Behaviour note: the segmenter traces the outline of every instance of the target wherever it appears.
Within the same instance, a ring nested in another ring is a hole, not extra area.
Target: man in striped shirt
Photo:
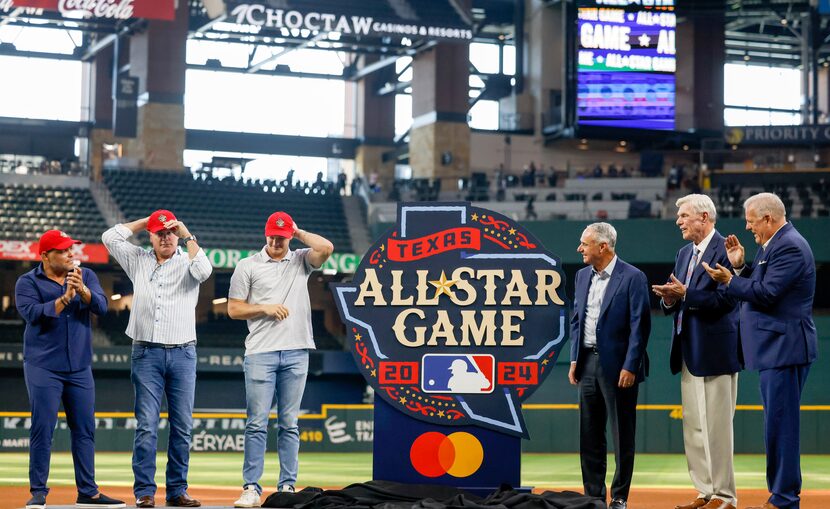
[[[133,453],[134,490],[137,508],[154,507],[157,434],[162,396],[167,396],[170,429],[166,478],[166,506],[197,507],[202,504],[187,494],[187,480],[196,376],[196,353],[195,312],[200,284],[208,279],[212,271],[210,262],[186,227],[169,210],[158,210],[145,218],[112,227],[103,234],[102,239],[110,253],[126,272],[134,287],[132,306],[126,333],[133,341],[131,368],[131,377],[135,392],[135,414],[137,422]],[[149,232],[152,250],[145,250],[129,242],[129,237],[145,229]],[[187,252],[178,248],[180,238]]]

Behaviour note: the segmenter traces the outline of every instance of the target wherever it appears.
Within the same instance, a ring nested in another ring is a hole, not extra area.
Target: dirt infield
[[[659,489],[633,488],[630,499],[629,509],[672,509],[675,505],[689,503],[697,495],[693,490],[673,489]],[[191,487],[188,492],[207,506],[231,506],[239,493],[238,488],[225,488]],[[28,487],[19,486],[2,486],[0,490],[0,509],[21,509],[29,497]],[[802,493],[801,509],[824,509],[830,507],[830,490],[811,490]],[[48,500],[48,505],[74,505],[76,494],[74,487],[52,487]],[[739,507],[760,506],[769,496],[764,490],[739,490]],[[131,489],[127,487],[107,487],[102,489],[107,495],[126,500],[129,507],[134,501]],[[157,507],[164,507],[164,490],[160,489],[156,496]],[[536,488],[534,492],[543,492],[545,488]]]

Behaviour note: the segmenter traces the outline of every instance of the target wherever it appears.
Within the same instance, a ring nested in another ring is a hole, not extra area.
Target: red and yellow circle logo
[[[410,449],[410,458],[412,465],[418,473],[426,477],[434,478],[447,474],[457,478],[468,477],[478,471],[482,464],[484,456],[482,444],[474,435],[466,432],[456,432],[448,435],[438,432],[428,432],[419,436],[413,443]]]

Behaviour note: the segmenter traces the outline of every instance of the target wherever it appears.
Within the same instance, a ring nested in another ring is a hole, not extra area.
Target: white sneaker
[[[284,492],[295,493],[295,489],[293,485],[287,484],[281,485],[278,489],[279,492]]]
[[[254,486],[247,486],[243,491],[239,499],[234,502],[234,507],[241,508],[246,508],[261,507],[261,502],[260,495]]]

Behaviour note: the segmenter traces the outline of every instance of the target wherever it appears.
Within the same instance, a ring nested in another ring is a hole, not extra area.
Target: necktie
[[[684,283],[688,288],[691,278],[693,271],[697,264],[700,251],[696,248],[694,248],[693,257],[692,257],[688,266],[687,271],[686,277]],[[676,328],[677,334],[680,334],[682,327],[683,307],[682,309],[682,302],[680,311],[677,316],[677,324]]]

